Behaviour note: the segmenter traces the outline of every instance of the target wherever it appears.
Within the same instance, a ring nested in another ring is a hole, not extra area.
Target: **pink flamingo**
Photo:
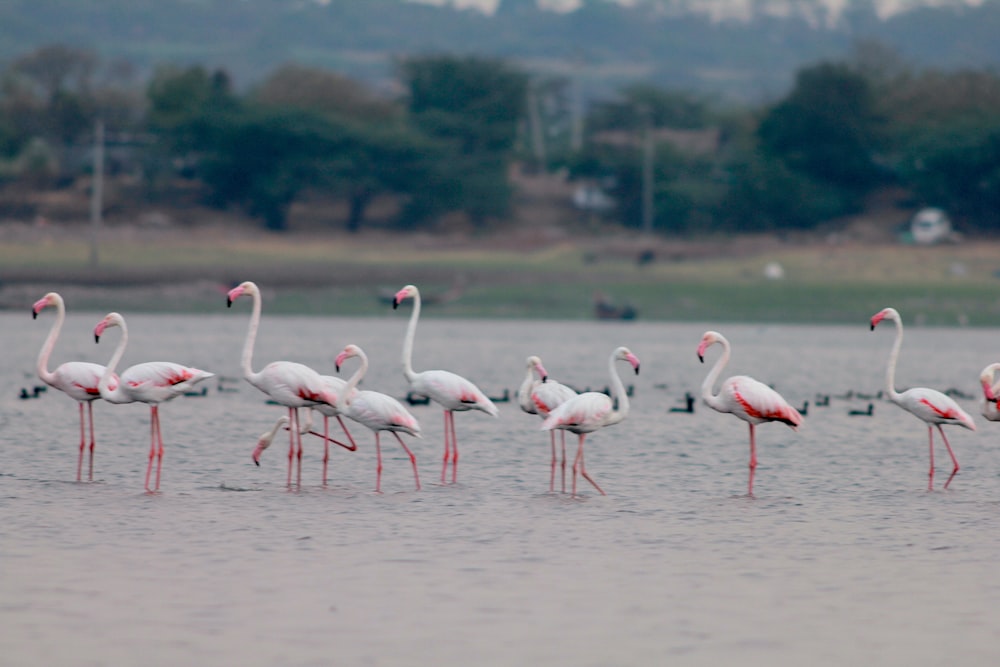
[[[925,422],[928,426],[930,459],[928,490],[933,490],[934,462],[933,427],[936,425],[953,463],[953,471],[944,485],[945,490],[959,470],[959,464],[941,427],[942,424],[955,424],[976,431],[974,420],[952,399],[939,391],[927,388],[912,388],[901,393],[895,391],[894,380],[895,369],[903,337],[903,327],[899,313],[894,308],[885,308],[871,317],[871,331],[883,320],[892,320],[896,327],[896,337],[890,353],[886,376],[888,398],[894,403]]]
[[[98,384],[105,371],[105,367],[95,363],[74,361],[63,363],[52,372],[48,371],[48,362],[65,319],[65,308],[63,299],[58,293],[50,292],[33,304],[32,315],[34,320],[45,307],[56,306],[57,315],[39,354],[36,367],[39,378],[47,384],[65,393],[79,403],[80,435],[77,481],[82,480],[82,462],[87,445],[86,440],[87,425],[89,425],[89,481],[93,481],[93,465],[96,442],[94,433],[93,416],[93,401],[100,398]],[[119,377],[113,376],[110,383],[117,385]],[[86,418],[84,412],[85,403],[87,408]]]
[[[158,410],[158,405],[184,393],[203,380],[215,376],[209,372],[171,362],[162,361],[141,363],[130,367],[121,373],[116,386],[112,387],[111,382],[118,363],[122,357],[128,341],[128,330],[124,319],[120,314],[113,312],[106,315],[94,330],[95,342],[99,342],[101,334],[109,327],[120,327],[121,338],[99,382],[99,391],[102,398],[111,403],[118,404],[142,402],[150,405],[151,443],[145,485],[147,492],[157,492],[159,487],[164,449]],[[158,459],[155,486],[150,489],[150,476],[154,457]]]
[[[788,424],[794,431],[803,421],[801,414],[786,402],[784,398],[768,386],[748,376],[734,376],[723,381],[718,394],[713,394],[713,386],[730,358],[731,350],[730,343],[722,334],[709,330],[703,336],[697,350],[699,360],[704,363],[705,350],[717,342],[723,346],[723,353],[706,377],[701,387],[701,395],[704,403],[717,411],[732,414],[749,424],[750,453],[748,487],[748,496],[753,497],[753,485],[755,469],[757,465],[755,434],[756,425],[766,422],[776,421]]]
[[[612,353],[608,362],[611,381],[611,397],[602,392],[586,392],[573,396],[552,410],[542,423],[541,430],[564,429],[579,435],[578,449],[573,466],[572,496],[576,497],[577,477],[578,472],[603,495],[607,495],[587,472],[584,463],[584,441],[586,434],[623,421],[628,414],[630,406],[628,396],[615,367],[615,361],[628,361],[638,375],[641,362],[627,347],[618,347]]]
[[[404,375],[410,384],[410,389],[415,393],[429,398],[444,408],[444,453],[441,480],[445,484],[445,474],[450,459],[452,463],[452,484],[457,478],[458,449],[454,423],[454,411],[480,410],[496,418],[499,413],[492,401],[472,382],[456,374],[442,370],[429,370],[418,373],[414,372],[411,359],[415,332],[421,309],[421,300],[419,290],[414,285],[407,285],[397,292],[392,303],[395,310],[402,301],[409,297],[413,297],[413,308],[404,340],[402,359]]]
[[[576,391],[565,385],[550,379],[539,356],[527,356],[525,377],[518,391],[518,401],[522,410],[529,414],[537,414],[544,418],[559,405],[577,395]],[[550,492],[554,491],[554,479],[557,462],[555,435],[555,430],[550,430],[551,455],[550,478]],[[565,430],[560,430],[562,450],[562,492],[565,492],[566,449],[565,444]],[[536,370],[540,379],[535,378]]]
[[[302,407],[314,407],[324,404],[336,408],[338,397],[316,371],[300,363],[284,361],[271,362],[258,373],[252,370],[252,355],[261,315],[261,298],[259,289],[255,283],[247,281],[229,291],[227,297],[227,307],[231,307],[234,301],[241,296],[250,295],[253,305],[241,359],[242,370],[246,381],[264,393],[272,400],[288,409],[289,427],[289,444],[287,485],[291,486],[293,462],[297,461],[297,486],[301,486],[301,462],[303,453],[302,438],[303,429],[300,424],[298,409]],[[325,485],[328,457],[328,439],[324,436],[325,450],[323,480]],[[257,446],[252,455],[253,462],[259,466],[260,455],[265,447]]]
[[[1000,363],[992,363],[984,368],[980,374],[980,381],[983,391],[984,399],[981,409],[981,413],[988,421],[1000,421],[1000,409],[998,409],[997,400],[1000,393],[1000,382],[994,383],[996,371],[1000,369]]]
[[[412,464],[417,491],[420,487],[416,458],[398,434],[402,432],[420,438],[420,429],[418,421],[395,399],[383,393],[367,390],[354,391],[357,385],[368,370],[368,358],[359,346],[351,344],[346,346],[336,358],[337,371],[348,358],[360,358],[360,366],[350,378],[345,389],[343,408],[348,417],[372,430],[374,434],[377,457],[377,474],[376,493],[381,493],[380,486],[383,466],[380,445],[380,431],[389,431],[394,435],[409,457]]]

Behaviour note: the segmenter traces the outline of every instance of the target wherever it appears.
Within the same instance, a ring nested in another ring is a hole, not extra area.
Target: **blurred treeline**
[[[616,203],[602,214],[628,227],[643,225],[643,184],[652,182],[652,228],[659,233],[683,235],[721,231],[808,230],[862,210],[870,193],[890,186],[906,189],[914,203],[944,207],[965,231],[987,233],[1000,228],[1000,74],[990,70],[936,70],[915,68],[884,45],[860,42],[847,60],[818,62],[798,70],[791,90],[772,102],[736,106],[688,91],[635,83],[582,107],[572,77],[533,74],[510,59],[425,54],[396,59],[394,93],[383,92],[331,70],[289,63],[246,91],[237,91],[225,69],[170,65],[141,81],[126,60],[104,60],[93,51],[60,45],[45,46],[13,59],[0,73],[0,185],[21,189],[70,187],[87,168],[98,120],[105,129],[110,175],[127,174],[137,200],[168,205],[182,193],[216,207],[239,207],[273,230],[285,229],[293,202],[325,198],[347,203],[347,218],[330,223],[363,230],[372,202],[389,199],[396,203],[393,224],[408,230],[428,225],[446,214],[460,212],[483,230],[508,216],[512,201],[511,166],[517,164],[597,186]]]

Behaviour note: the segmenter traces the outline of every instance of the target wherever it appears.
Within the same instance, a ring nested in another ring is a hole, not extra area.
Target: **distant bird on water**
[[[629,399],[615,365],[615,361],[627,361],[638,375],[641,361],[626,347],[618,347],[612,352],[608,362],[609,373],[611,377],[611,397],[602,392],[586,392],[570,398],[551,411],[542,424],[542,430],[562,429],[578,434],[578,449],[573,466],[572,496],[577,496],[577,474],[581,475],[603,495],[607,495],[586,471],[584,460],[584,442],[586,434],[621,422],[627,417],[630,408]]]
[[[925,422],[928,427],[930,460],[928,490],[933,490],[934,464],[933,429],[935,425],[939,432],[953,463],[953,470],[943,488],[947,488],[959,470],[959,464],[942,428],[942,424],[954,424],[976,431],[975,422],[954,400],[942,393],[933,389],[918,387],[900,393],[896,391],[894,379],[895,369],[903,337],[903,327],[899,313],[894,308],[885,308],[877,313],[871,318],[870,327],[873,332],[879,323],[885,320],[894,321],[896,329],[895,340],[889,356],[886,375],[887,397],[894,403]]]
[[[722,334],[709,330],[703,336],[697,350],[699,360],[703,363],[706,350],[711,346],[718,343],[723,347],[723,353],[706,377],[701,388],[701,395],[704,403],[719,412],[730,413],[747,422],[749,426],[750,452],[748,484],[748,496],[753,496],[753,482],[757,463],[755,433],[756,424],[774,421],[782,422],[795,429],[802,423],[803,419],[799,412],[772,388],[748,376],[734,376],[723,381],[718,394],[713,394],[714,385],[730,358],[731,350],[730,343]]]
[[[32,315],[34,320],[45,307],[54,306],[58,312],[39,354],[36,366],[38,376],[45,383],[63,392],[78,402],[80,426],[80,434],[77,481],[82,480],[82,464],[85,451],[88,447],[87,434],[89,429],[89,469],[88,480],[93,481],[94,452],[96,446],[93,417],[93,401],[101,397],[98,386],[106,367],[95,363],[76,361],[65,362],[52,371],[48,371],[48,363],[59,335],[65,319],[65,308],[63,298],[57,292],[50,292],[33,304]],[[112,388],[118,384],[118,376],[113,374],[109,381]],[[40,387],[34,387],[33,397],[39,396]],[[28,398],[26,390],[22,390],[22,398]],[[86,417],[83,411],[86,404]]]
[[[576,391],[567,386],[549,378],[547,372],[538,356],[533,355],[526,358],[526,371],[524,379],[518,390],[517,396],[519,405],[524,412],[541,416],[544,419],[558,406],[577,395]],[[551,456],[550,473],[550,492],[554,491],[554,479],[557,462],[555,431],[550,429]],[[561,430],[562,458],[562,492],[565,492],[566,449],[565,444],[565,430]],[[534,377],[537,371],[538,378]]]
[[[403,345],[402,358],[403,372],[412,392],[429,398],[444,408],[444,452],[441,479],[444,484],[449,460],[452,465],[452,484],[457,480],[458,447],[454,423],[454,411],[479,410],[497,418],[499,411],[489,398],[472,382],[454,373],[443,370],[429,370],[415,373],[412,364],[412,352],[416,328],[420,316],[421,302],[419,290],[414,285],[407,285],[397,292],[393,300],[393,309],[397,308],[407,298],[413,298],[413,307]]]

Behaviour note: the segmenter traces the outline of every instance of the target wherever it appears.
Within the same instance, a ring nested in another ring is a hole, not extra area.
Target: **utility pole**
[[[541,172],[546,172],[547,159],[543,124],[539,108],[539,96],[537,90],[537,83],[533,80],[529,83],[528,92],[528,105],[530,134],[534,157]]]
[[[90,211],[91,232],[90,249],[90,265],[93,269],[99,266],[99,240],[102,223],[103,187],[104,167],[105,131],[103,119],[98,118],[95,123],[94,151]]]

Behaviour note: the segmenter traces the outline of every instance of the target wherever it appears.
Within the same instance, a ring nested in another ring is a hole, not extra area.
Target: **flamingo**
[[[247,382],[264,393],[273,401],[287,408],[289,421],[289,444],[287,485],[291,486],[293,462],[297,460],[297,486],[301,486],[302,432],[298,411],[302,407],[313,407],[323,404],[336,408],[338,397],[316,371],[300,363],[284,361],[271,362],[258,373],[252,370],[252,355],[261,315],[261,301],[260,290],[255,283],[247,281],[229,291],[227,297],[227,307],[231,307],[234,301],[241,296],[248,295],[252,298],[253,306],[243,349],[241,362],[243,374]],[[328,457],[328,439],[324,436],[325,447],[323,480],[325,485]],[[257,466],[262,449],[256,449],[251,457]]]
[[[994,384],[996,370],[1000,370],[1000,363],[992,363],[984,368],[980,374],[980,381],[983,391],[984,399],[981,409],[981,413],[987,420],[994,421],[1000,421],[1000,410],[998,410],[997,399],[1000,392],[1000,383]]]
[[[525,377],[518,391],[518,401],[522,410],[529,414],[537,414],[544,418],[556,407],[577,394],[572,388],[550,379],[539,356],[527,356]],[[555,438],[555,430],[550,430],[551,451],[550,492],[554,492],[554,479],[557,460]],[[566,461],[565,430],[561,430],[562,458],[562,492],[565,492],[565,469]],[[540,379],[535,378],[536,370]]]
[[[870,325],[872,332],[882,320],[892,320],[896,327],[896,337],[890,353],[886,374],[887,392],[889,400],[925,422],[928,427],[930,459],[928,490],[933,490],[934,462],[933,427],[937,426],[939,432],[953,463],[953,471],[944,485],[945,490],[959,470],[959,464],[941,426],[945,424],[954,424],[976,431],[975,422],[953,399],[942,393],[933,389],[918,387],[900,393],[895,390],[894,374],[903,336],[903,325],[899,314],[894,308],[885,308],[872,316]]]
[[[723,346],[723,353],[705,378],[701,387],[701,398],[706,405],[719,412],[732,414],[748,423],[749,427],[750,452],[748,486],[748,496],[753,498],[753,485],[755,469],[757,465],[755,433],[756,425],[767,422],[778,421],[787,424],[794,430],[803,422],[802,415],[779,394],[768,386],[748,376],[734,376],[723,381],[718,394],[713,394],[714,385],[730,358],[731,348],[729,341],[719,332],[709,331],[703,335],[697,350],[699,360],[703,363],[706,350],[712,345],[718,343]]]
[[[413,370],[411,357],[415,332],[421,309],[421,299],[417,286],[407,285],[397,292],[393,300],[393,308],[396,309],[402,301],[409,297],[413,298],[413,308],[404,340],[402,355],[403,373],[410,384],[410,388],[414,393],[428,397],[444,408],[444,451],[441,480],[444,484],[449,459],[452,463],[452,483],[456,483],[457,473],[458,450],[454,422],[454,411],[480,410],[494,417],[498,417],[499,411],[489,398],[472,382],[452,372],[441,370],[429,370],[418,373]]]
[[[100,398],[98,386],[101,377],[105,371],[105,367],[95,363],[75,361],[65,362],[52,371],[48,371],[48,363],[65,319],[65,308],[63,298],[57,292],[50,292],[33,304],[32,318],[37,319],[39,313],[48,306],[56,306],[57,316],[39,353],[36,367],[39,378],[47,384],[63,392],[78,402],[80,423],[80,436],[77,481],[82,480],[82,465],[85,449],[87,449],[86,434],[89,424],[89,481],[93,481],[94,450],[96,445],[93,421],[93,401]],[[111,379],[112,385],[117,385],[119,378],[115,374]],[[86,403],[87,411],[86,418],[83,410]]]
[[[145,483],[146,492],[156,492],[159,488],[164,448],[158,412],[159,404],[170,400],[184,393],[203,380],[213,377],[213,373],[171,362],[147,362],[131,366],[120,374],[120,379],[113,388],[111,384],[118,363],[122,357],[128,341],[128,331],[124,318],[115,311],[106,315],[94,329],[95,342],[99,342],[100,337],[107,328],[118,326],[121,330],[121,338],[98,384],[101,397],[110,403],[119,404],[142,402],[150,405],[151,443]],[[155,486],[150,489],[150,476],[154,458],[158,459]]]
[[[360,366],[350,378],[345,389],[343,407],[347,416],[370,429],[374,432],[377,457],[377,474],[376,493],[381,493],[380,485],[383,466],[380,445],[380,431],[389,431],[394,435],[409,457],[412,464],[417,491],[421,489],[420,485],[416,457],[398,434],[402,432],[420,438],[420,426],[415,417],[395,398],[379,392],[367,390],[356,391],[355,387],[368,370],[368,357],[358,345],[350,344],[345,347],[336,358],[335,364],[338,371],[345,361],[350,358],[360,358]]]
[[[573,396],[552,410],[542,423],[541,430],[564,429],[579,435],[578,449],[573,466],[572,496],[576,497],[577,479],[578,472],[603,495],[607,495],[585,470],[584,457],[584,441],[586,434],[623,421],[629,413],[629,398],[615,367],[615,361],[628,361],[638,375],[641,362],[627,347],[617,347],[612,353],[608,363],[611,380],[611,396],[601,392],[586,392]]]

